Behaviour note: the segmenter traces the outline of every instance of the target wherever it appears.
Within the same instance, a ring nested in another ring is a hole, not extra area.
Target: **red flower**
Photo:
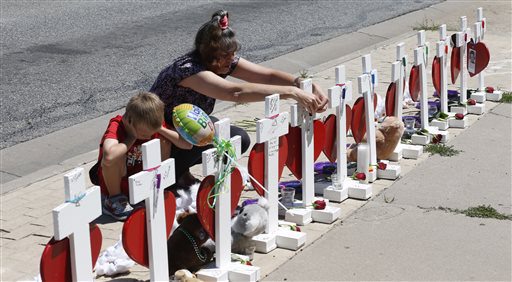
[[[464,118],[464,114],[460,113],[456,113],[455,116],[456,119],[461,120]]]
[[[435,144],[440,143],[442,139],[442,135],[440,134],[436,134],[438,135],[433,135],[432,141],[431,143]]]
[[[387,164],[383,162],[379,162],[378,165],[378,169],[381,170],[386,170],[387,166]]]
[[[317,200],[313,202],[313,208],[316,210],[321,210],[325,209],[326,205],[326,202],[323,200]]]
[[[494,88],[491,86],[489,86],[485,88],[485,92],[489,93],[493,93],[494,92]]]
[[[476,105],[476,100],[472,99],[468,99],[467,101],[468,105]]]
[[[366,177],[365,173],[361,172],[355,174],[355,178],[359,180],[365,180],[366,178]]]
[[[251,266],[252,266],[252,263],[249,261],[245,261],[245,264]]]

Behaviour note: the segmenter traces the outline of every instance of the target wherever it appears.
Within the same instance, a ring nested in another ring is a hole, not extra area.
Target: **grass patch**
[[[421,30],[430,31],[436,31],[439,29],[440,25],[441,24],[436,23],[431,19],[429,19],[425,17],[422,22],[418,23],[417,22],[415,26],[413,26],[413,30],[417,31]]]
[[[461,214],[464,214],[469,217],[486,218],[492,218],[500,220],[512,220],[512,215],[508,215],[500,213],[495,209],[489,205],[485,206],[486,205],[480,205],[476,207],[469,207],[468,209],[462,210],[443,207],[438,207],[439,210],[443,210],[449,212]]]
[[[441,144],[437,143],[439,144],[429,144],[425,147],[425,151],[430,153],[431,155],[438,154],[441,156],[445,157],[449,157],[454,156],[459,154],[463,150],[458,150],[453,148],[453,145],[447,146],[445,144]]]
[[[512,103],[512,92],[508,91],[509,92],[504,92],[502,95],[502,100],[501,98],[500,102],[507,103]]]

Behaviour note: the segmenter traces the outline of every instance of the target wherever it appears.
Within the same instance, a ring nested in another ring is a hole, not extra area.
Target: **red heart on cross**
[[[395,82],[391,82],[388,87],[386,92],[385,103],[385,107],[386,115],[389,116],[394,116],[395,114],[395,104],[396,90],[397,86]]]
[[[210,205],[213,205],[214,197],[209,198],[210,194],[215,184],[215,177],[209,174],[201,183],[198,192],[196,201],[198,217],[204,229],[209,235],[211,239],[215,241],[215,207],[211,208]],[[231,185],[230,189],[231,197],[231,215],[233,215],[238,204],[243,188],[243,182],[241,174],[237,167],[231,172]]]
[[[290,125],[288,134],[286,135],[288,140],[288,155],[286,165],[292,173],[297,179],[302,179],[302,147],[301,127],[291,127]],[[325,134],[325,128],[323,123],[319,120],[315,120],[313,123],[314,139],[314,161],[316,161],[320,155],[323,150],[324,146]]]
[[[478,74],[486,68],[490,60],[490,53],[488,48],[483,42],[479,42],[475,44],[472,39],[467,46],[467,66],[470,77],[472,77]]]
[[[45,247],[42,254],[40,264],[40,273],[42,281],[61,282],[72,281],[70,243],[68,238],[57,241],[52,237]],[[96,224],[90,224],[90,239],[91,245],[92,265],[93,269],[100,253],[102,242],[102,236],[101,231]],[[92,275],[92,268],[91,273]]]
[[[129,257],[137,263],[149,268],[148,246],[146,218],[146,207],[141,207],[134,210],[126,220],[123,225],[122,234],[122,242],[125,250]],[[164,204],[165,210],[166,232],[166,238],[169,238],[172,226],[174,222],[176,209],[176,200],[174,194],[171,192],[164,191]]]
[[[366,123],[365,104],[364,97],[360,97],[356,99],[352,108],[352,113],[351,126],[352,134],[354,139],[357,144],[361,142],[366,132]],[[373,102],[373,108],[375,112],[377,104],[377,95],[378,94],[374,93]]]
[[[438,94],[439,95],[441,95],[441,60],[439,57],[435,56],[432,63],[432,79],[434,87]]]
[[[325,136],[325,140],[324,145],[323,152],[330,162],[335,162],[337,159],[337,120],[335,114],[331,114],[324,119]],[[346,129],[345,135],[350,129],[351,122],[352,116],[352,111],[349,105],[345,105]]]
[[[263,143],[256,143],[251,150],[249,155],[248,166],[248,170],[249,174],[261,184],[265,185],[264,181],[265,177],[265,163],[266,157],[264,149],[266,145]],[[281,136],[279,139],[278,174],[278,179],[280,179],[286,163],[288,152],[288,144],[286,136]],[[257,193],[261,196],[265,196],[265,191],[251,178],[251,183],[255,189]]]
[[[456,81],[460,72],[460,47],[453,47],[452,50],[450,63],[451,77],[452,84],[455,84]]]
[[[409,90],[411,98],[414,101],[418,101],[420,90],[420,73],[419,75],[420,70],[418,65],[414,65],[411,69],[410,75],[409,78]]]

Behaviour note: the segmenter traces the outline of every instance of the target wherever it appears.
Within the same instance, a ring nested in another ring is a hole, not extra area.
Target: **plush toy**
[[[404,130],[403,122],[392,116],[387,116],[384,120],[380,125],[376,131],[376,142],[377,160],[383,160],[388,159],[391,155],[399,142]],[[353,162],[357,161],[357,144],[352,144],[347,150],[347,159],[349,162]],[[363,142],[366,142],[366,134],[363,138]]]
[[[176,271],[172,280],[170,281],[177,282],[202,282],[202,280],[198,279],[196,276],[186,269],[183,269]]]
[[[267,212],[269,207],[266,198],[260,198],[260,199],[253,202],[255,203],[245,201],[238,213],[232,220],[232,226],[231,230],[232,240],[232,252],[237,254],[246,255],[252,259],[255,249],[255,245],[252,240],[252,237],[260,234],[264,232],[268,221],[268,216]]]
[[[193,213],[183,212],[176,221],[180,224],[178,227],[172,234],[167,243],[168,261],[169,273],[175,273],[177,270],[184,269],[194,272],[200,269],[204,265],[210,262],[213,256],[213,251],[204,245],[209,238],[206,232],[203,228],[198,218],[197,213]]]

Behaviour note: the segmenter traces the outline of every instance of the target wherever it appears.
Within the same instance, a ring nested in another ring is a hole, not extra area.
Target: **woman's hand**
[[[324,112],[327,108],[328,101],[329,101],[327,97],[324,93],[321,87],[320,87],[315,83],[313,83],[313,93],[316,97],[317,102],[318,106],[317,111],[319,113]]]
[[[311,93],[306,92],[303,90],[299,88],[295,88],[296,93],[295,95],[295,99],[298,103],[300,105],[304,107],[309,113],[313,114],[317,112],[320,105],[321,105],[321,101],[320,97],[315,95]]]

